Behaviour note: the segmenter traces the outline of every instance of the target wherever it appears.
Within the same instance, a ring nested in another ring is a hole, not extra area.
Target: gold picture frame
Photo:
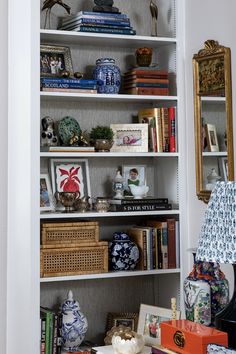
[[[113,313],[108,313],[107,318],[107,323],[106,330],[109,331],[113,326],[118,327],[119,325],[123,325],[131,328],[131,330],[135,331],[137,330],[138,320],[138,313],[128,312],[115,313],[111,312]]]
[[[46,45],[40,45],[40,76],[43,77],[55,77],[60,76],[63,71],[68,71],[71,75],[73,72],[73,68],[72,63],[71,52],[69,47],[62,46]]]
[[[216,132],[218,131],[217,120],[210,116],[210,122],[205,115],[204,107],[214,107],[217,116],[220,111],[225,119],[224,133],[227,137],[227,151],[220,151],[226,154],[228,159],[228,180],[234,180],[234,165],[233,140],[232,96],[231,69],[231,53],[230,48],[220,45],[216,40],[207,40],[204,44],[204,48],[199,50],[198,53],[193,55],[193,72],[194,94],[194,123],[196,171],[196,193],[199,200],[208,203],[212,191],[206,189],[206,184],[205,175],[207,163],[211,163],[214,158],[214,162],[217,166],[217,155],[219,148]],[[203,118],[208,123],[207,128],[211,125],[214,129],[207,132],[203,124]],[[208,142],[208,153],[204,149],[205,145],[204,136],[205,132]],[[224,137],[222,131],[220,136]],[[217,144],[212,144],[213,140]]]

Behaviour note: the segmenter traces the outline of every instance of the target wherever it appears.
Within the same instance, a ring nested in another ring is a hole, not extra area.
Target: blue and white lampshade
[[[231,181],[229,182],[217,182],[214,189],[212,191],[201,230],[199,240],[199,244],[197,250],[196,259],[204,261],[220,263],[236,263],[236,182]]]

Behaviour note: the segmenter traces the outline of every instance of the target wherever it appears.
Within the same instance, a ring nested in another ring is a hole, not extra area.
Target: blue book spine
[[[89,80],[81,79],[83,80],[73,79],[69,79],[57,77],[42,77],[41,79],[41,83],[53,83],[70,84],[87,85],[95,85],[97,84],[97,80]]]
[[[71,84],[66,84],[58,83],[54,82],[56,83],[42,83],[41,86],[43,88],[57,88],[70,89],[68,88],[75,89],[84,89],[95,90],[97,89],[97,85],[89,85]]]
[[[134,30],[124,29],[120,28],[122,29],[102,28],[104,27],[95,27],[83,26],[85,27],[80,27],[73,29],[79,32],[94,32],[99,33],[116,34],[121,34],[132,35],[136,35],[136,31]]]
[[[83,15],[87,15],[97,17],[104,17],[121,18],[127,18],[127,15],[125,14],[117,13],[113,13],[97,12],[81,11],[77,14],[78,16]]]
[[[77,20],[77,24],[85,23],[96,24],[105,24],[109,25],[124,26],[129,26],[130,24],[130,20],[128,19],[118,20],[120,19],[99,19],[85,18],[81,18],[78,22]]]

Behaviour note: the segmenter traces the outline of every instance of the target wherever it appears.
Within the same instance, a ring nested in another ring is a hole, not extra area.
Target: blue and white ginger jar
[[[129,236],[123,232],[117,232],[113,234],[113,241],[109,242],[109,266],[111,270],[121,271],[124,270],[133,270],[136,266],[139,259],[139,251],[138,247],[134,242],[130,240]]]
[[[96,60],[96,66],[94,70],[93,75],[94,79],[97,80],[97,92],[103,94],[117,94],[119,91],[121,83],[121,75],[119,67],[115,65],[115,60],[111,58],[101,58]]]
[[[68,293],[68,298],[63,303],[61,307],[62,317],[62,349],[67,352],[74,352],[78,351],[79,346],[84,339],[86,333],[88,328],[88,323],[86,318],[80,310],[80,306],[78,302],[73,299],[73,294],[71,290]]]

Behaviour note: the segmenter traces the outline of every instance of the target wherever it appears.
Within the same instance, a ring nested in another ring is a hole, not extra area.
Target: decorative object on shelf
[[[114,133],[114,143],[110,151],[119,152],[148,152],[148,124],[111,124],[110,126]]]
[[[122,332],[129,331],[133,330],[129,327],[123,325],[119,325],[117,326],[112,326],[106,333],[106,338],[105,336],[104,341],[105,345],[112,345],[112,338],[115,332]]]
[[[77,79],[82,79],[83,77],[83,73],[79,72],[74,72],[74,77]]]
[[[143,47],[141,48],[136,49],[136,53],[135,51],[137,65],[141,67],[146,67],[150,66],[150,65],[152,61],[152,52],[153,52],[152,48]]]
[[[145,343],[145,345],[151,346],[160,344],[160,339],[161,335],[160,330],[160,322],[171,320],[173,312],[172,309],[165,308],[147,305],[145,304],[141,304],[140,307],[137,333],[143,335]],[[180,317],[180,311],[176,311],[176,319],[178,320]]]
[[[138,247],[134,242],[130,240],[130,238],[127,233],[121,232],[115,232],[113,235],[113,241],[109,241],[109,265],[111,270],[121,271],[124,270],[133,270],[136,266],[139,259],[139,251]]]
[[[46,8],[46,12],[45,19],[44,28],[46,28],[47,22],[48,19],[49,28],[51,28],[50,18],[51,14],[51,10],[53,6],[57,4],[61,6],[66,10],[69,15],[71,10],[70,6],[66,4],[61,0],[44,0],[42,8],[42,10],[43,12]]]
[[[221,311],[216,314],[215,319],[215,324],[216,328],[228,333],[229,346],[236,349],[235,332],[236,334],[236,254],[235,250],[236,234],[236,182],[223,182],[221,181],[216,183],[216,185],[212,192],[205,215],[204,221],[201,229],[196,257],[197,261],[224,263],[229,263],[233,264],[234,274],[234,292],[231,300],[227,306]],[[226,305],[227,299],[220,299],[225,302],[221,305]],[[221,291],[220,286],[218,291]]]
[[[194,262],[193,269],[184,282],[184,296],[186,316],[186,319],[206,325],[215,325],[215,317],[217,313],[225,307],[229,300],[229,286],[224,274],[220,269],[219,265],[211,262],[195,260],[195,252],[193,252],[194,258]]]
[[[172,313],[171,318],[172,320],[176,320],[176,313],[177,309],[176,302],[176,298],[172,297],[174,298],[171,298],[171,307]]]
[[[113,0],[94,0],[95,6],[93,7],[93,11],[96,12],[102,12],[115,13],[119,13],[119,9],[115,7],[113,7]]]
[[[129,187],[133,196],[134,196],[134,199],[141,199],[146,196],[149,190],[149,187],[144,185],[140,185],[136,186],[135,184],[130,184]]]
[[[223,181],[227,182],[229,177],[228,172],[228,157],[222,157],[219,159],[219,163],[220,175],[221,176]]]
[[[219,151],[219,147],[217,135],[216,127],[214,124],[210,124],[206,123],[205,126],[207,142],[208,150],[210,152],[217,152]]]
[[[63,145],[68,146],[74,146],[79,145],[81,133],[81,129],[79,124],[77,120],[75,118],[68,116],[66,116],[59,120],[58,125],[58,133]]]
[[[98,212],[102,213],[104,212],[108,212],[110,208],[110,204],[108,199],[103,197],[97,197],[94,204],[94,209]]]
[[[80,311],[80,307],[79,302],[73,299],[73,294],[71,290],[68,293],[68,298],[63,302],[61,306],[62,318],[62,333],[61,331],[62,339],[62,349],[67,352],[74,352],[79,350],[79,346],[83,341],[88,328],[88,323],[86,318],[84,314]]]
[[[236,354],[236,351],[224,346],[216,344],[208,344],[207,347],[207,354]]]
[[[158,8],[154,1],[155,0],[151,0],[150,3],[151,20],[151,36],[157,36],[157,26],[158,12]]]
[[[115,59],[111,58],[100,58],[96,60],[96,66],[94,70],[93,75],[94,79],[97,80],[97,92],[103,94],[118,94],[120,89],[121,81],[121,75],[119,67],[115,64]]]
[[[125,188],[124,195],[127,196],[132,196],[132,194],[129,186],[132,184],[136,185],[137,186],[142,185],[146,185],[146,166],[144,165],[123,165],[122,168],[123,176],[125,181],[124,184]]]
[[[75,210],[76,210],[83,213],[84,212],[88,212],[86,211],[90,210],[90,205],[89,201],[90,197],[88,196],[84,196],[84,197],[76,199],[76,202],[75,200],[74,206]]]
[[[120,170],[117,170],[116,175],[114,179],[113,186],[113,191],[115,192],[114,199],[123,199],[124,197],[124,179],[121,174]]]
[[[215,168],[212,168],[211,171],[207,177],[208,184],[207,182],[206,186],[206,190],[212,190],[214,187],[217,181],[219,181],[221,178],[222,177],[218,175]]]
[[[64,212],[67,213],[71,213],[71,212],[75,211],[75,205],[74,207],[75,202],[79,197],[79,192],[56,192],[56,197],[57,199],[65,208]]]
[[[113,144],[113,138],[114,134],[112,129],[108,126],[103,126],[99,125],[91,129],[90,138],[95,146],[95,150],[101,152],[109,152]]]
[[[129,330],[124,331],[120,330],[116,331],[118,332],[114,332],[112,339],[112,345],[114,352],[114,354],[137,354],[141,352],[144,346],[144,340],[142,335],[136,333],[136,332]]]
[[[55,126],[53,118],[50,117],[50,116],[46,116],[42,118],[41,123],[42,127],[41,136],[41,145],[42,147],[49,146],[57,146],[58,144],[58,139],[57,135],[55,131]]]
[[[110,313],[110,311],[107,316],[107,321],[106,330],[112,332],[113,329],[118,327],[121,326],[125,327],[124,329],[128,327],[132,330],[135,331],[137,330],[138,317],[138,313],[123,312],[119,313],[114,312]]]
[[[70,74],[73,73],[72,61],[71,56],[70,48],[69,47],[49,45],[40,45],[40,76],[43,77],[51,76],[60,77],[63,72],[64,74],[67,70]]]
[[[50,211],[54,210],[54,207],[52,190],[50,181],[49,176],[48,174],[40,174],[40,210],[43,211]]]
[[[53,194],[57,192],[78,192],[80,198],[83,198],[85,196],[91,195],[89,174],[88,161],[87,159],[51,159],[50,164],[52,184]],[[60,204],[56,208],[60,210]]]

